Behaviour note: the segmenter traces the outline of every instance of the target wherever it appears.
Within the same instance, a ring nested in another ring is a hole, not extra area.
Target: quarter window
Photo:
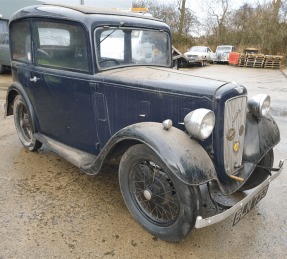
[[[27,62],[31,62],[31,38],[29,25],[28,21],[21,21],[23,22],[19,22],[12,24],[11,29],[11,36],[12,40],[11,44],[12,52],[12,59]]]
[[[35,52],[35,60],[37,65],[67,69],[84,71],[88,71],[88,64],[87,53],[86,40],[85,33],[82,27],[68,24],[51,22],[36,22],[36,32],[37,36]]]

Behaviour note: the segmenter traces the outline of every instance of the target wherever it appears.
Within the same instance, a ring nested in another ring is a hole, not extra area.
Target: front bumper
[[[190,63],[196,63],[197,61],[195,58],[189,57],[188,56],[187,61]]]
[[[230,208],[225,211],[214,216],[209,217],[203,219],[202,216],[198,216],[196,220],[195,227],[198,228],[202,228],[219,222],[235,214],[234,223],[235,224],[257,204],[265,195],[266,194],[269,183],[279,176],[283,168],[284,161],[282,159],[279,164],[279,167],[275,169],[275,173],[274,173],[262,183],[258,186],[247,196],[239,202]],[[239,217],[237,212],[239,212],[240,216]]]

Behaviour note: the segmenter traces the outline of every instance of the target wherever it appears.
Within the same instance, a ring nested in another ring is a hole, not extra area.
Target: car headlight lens
[[[215,123],[215,116],[213,111],[206,109],[202,108],[193,111],[187,114],[184,119],[184,122],[186,129],[191,136],[198,139],[203,140],[207,139],[209,137],[213,130]]]
[[[248,101],[248,108],[249,110],[254,116],[259,117],[263,117],[267,115],[270,109],[271,101],[271,99],[269,95],[265,94],[259,94],[254,96],[249,100]]]

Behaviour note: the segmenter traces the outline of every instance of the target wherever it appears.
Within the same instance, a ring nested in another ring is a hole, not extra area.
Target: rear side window
[[[36,65],[67,69],[84,71],[88,71],[88,62],[87,55],[86,38],[84,30],[82,27],[74,25],[55,22],[44,22],[40,21],[35,23],[36,31],[35,58]]]
[[[10,30],[11,35],[11,39],[12,59],[14,60],[18,60],[26,62],[31,62],[31,37],[30,33],[29,22],[27,21],[20,21],[22,22],[17,22],[11,25],[11,32]]]

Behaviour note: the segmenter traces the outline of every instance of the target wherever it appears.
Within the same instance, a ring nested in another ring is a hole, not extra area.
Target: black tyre
[[[139,144],[129,148],[123,156],[120,163],[119,172],[119,179],[121,191],[125,202],[133,217],[149,232],[163,240],[171,242],[179,241],[185,237],[194,227],[200,203],[200,193],[199,188],[189,186],[180,181],[165,165],[154,151],[146,145]]]
[[[249,178],[240,189],[242,191],[248,190],[254,188],[259,185],[265,180],[266,180],[269,175],[269,171],[261,167],[272,167],[273,166],[274,158],[274,153],[272,148],[271,150],[267,152],[265,156],[262,158],[258,164],[260,167],[256,167],[255,169]]]
[[[34,136],[30,113],[25,102],[22,97],[22,96],[18,95],[15,97],[13,109],[15,126],[18,134],[18,136],[22,144],[31,151],[35,151],[39,149],[42,145],[42,143],[36,140]]]
[[[178,70],[179,68],[178,60],[174,60],[173,63],[173,69]]]
[[[1,64],[0,65],[0,74],[3,74],[5,70],[4,66]]]

